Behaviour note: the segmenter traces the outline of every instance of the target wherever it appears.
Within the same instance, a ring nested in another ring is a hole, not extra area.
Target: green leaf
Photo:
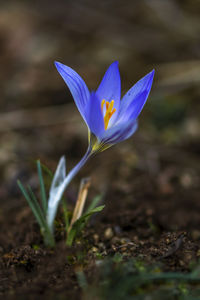
[[[27,191],[19,180],[18,179],[17,183],[21,191],[28,203],[38,223],[41,229],[43,229],[45,227],[44,223],[44,219],[42,215],[41,214],[41,210],[38,204],[36,199],[33,197],[33,193],[32,192],[31,198],[29,195]]]
[[[41,208],[37,199],[30,186],[28,184],[28,189],[32,202],[33,204],[34,202],[35,207],[36,207],[40,217],[43,223],[44,227],[46,227],[46,223],[45,216]]]
[[[53,179],[53,172],[45,165],[40,162],[42,170],[49,175],[50,179]]]
[[[68,209],[67,210],[67,205],[65,200],[66,199],[62,198],[62,202],[63,210],[65,225],[66,231],[67,233],[70,224],[69,223],[69,214],[70,216]]]
[[[21,191],[28,203],[38,223],[40,227],[41,234],[43,235],[45,245],[48,246],[53,247],[55,246],[55,242],[54,237],[50,231],[43,212],[37,200],[35,195],[32,190],[30,186],[28,186],[28,191],[27,191],[19,180],[18,179],[17,183]],[[29,194],[28,192],[29,190]]]
[[[95,213],[102,211],[105,206],[104,204],[93,209],[89,212],[80,217],[73,225],[72,228],[68,234],[66,244],[69,246],[71,246],[73,242],[74,239],[77,235],[83,228],[87,222],[91,215],[93,215]]]
[[[103,196],[104,195],[96,195],[98,196],[94,197],[87,209],[86,212],[87,213],[88,213],[94,209],[99,203],[101,200]]]
[[[106,205],[103,205],[99,206],[91,210],[90,212],[86,213],[79,218],[73,225],[73,227],[77,228],[87,221],[91,215],[93,215],[95,213],[102,211],[105,206]]]
[[[72,227],[72,228],[69,233],[68,233],[66,242],[67,246],[71,246],[76,235],[77,235],[77,231]]]
[[[41,200],[44,213],[46,216],[47,206],[47,199],[44,183],[42,172],[41,165],[40,161],[38,159],[37,163],[37,167],[39,180],[40,186]]]

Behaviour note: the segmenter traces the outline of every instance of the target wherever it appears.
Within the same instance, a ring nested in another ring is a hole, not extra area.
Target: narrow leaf
[[[30,186],[28,186],[28,188],[30,195],[32,203],[34,203],[35,206],[39,215],[41,220],[42,220],[43,226],[43,227],[47,227],[46,224],[47,224],[45,218],[44,214],[39,204],[37,199]]]
[[[41,209],[39,204],[30,186],[28,186],[29,191],[30,193],[31,199],[35,206],[37,210],[39,217],[41,220],[42,225],[40,225],[41,232],[44,238],[44,240],[45,244],[49,246],[54,247],[55,243],[54,237],[51,232],[49,228],[42,210]]]
[[[22,184],[18,179],[17,183],[21,191],[28,203],[38,223],[41,229],[44,228],[43,218],[42,218],[37,206],[35,203],[36,203],[29,195],[26,189],[25,189]]]
[[[42,171],[43,171],[50,176],[51,179],[53,179],[53,172],[45,165],[40,162]]]
[[[69,233],[68,233],[66,242],[67,246],[71,246],[75,237],[77,233],[77,231],[72,228]]]
[[[80,217],[73,225],[72,228],[68,234],[66,244],[69,246],[71,246],[75,237],[83,228],[87,222],[90,216],[94,214],[95,213],[102,211],[105,206],[106,205],[102,205],[95,208],[89,212]]]
[[[90,212],[86,213],[79,218],[74,224],[75,228],[77,225],[77,227],[88,221],[89,217],[98,212],[102,211],[104,209],[105,205],[100,205],[102,206],[99,206],[91,210]]]
[[[41,200],[44,213],[46,216],[47,208],[47,199],[44,183],[42,171],[40,162],[38,159],[37,163],[37,167],[39,180],[40,186]]]
[[[69,213],[67,207],[66,201],[63,199],[62,200],[63,211],[65,223],[66,233],[68,231],[69,225]]]
[[[87,209],[86,212],[87,213],[88,213],[94,209],[99,203],[102,199],[103,195],[96,195],[98,196],[94,197]]]

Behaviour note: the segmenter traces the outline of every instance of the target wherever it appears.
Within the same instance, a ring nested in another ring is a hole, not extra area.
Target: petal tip
[[[119,67],[119,63],[116,59],[116,61],[113,61],[108,68],[108,69],[111,68],[118,69]]]
[[[115,61],[110,65],[113,67],[117,69],[118,71],[119,69],[119,62],[117,60]]]
[[[117,60],[112,63],[118,66],[119,64],[119,62]]]
[[[155,69],[154,69],[150,72],[145,76],[144,76],[142,80],[144,80],[144,84],[146,80],[147,85],[147,87],[146,85],[147,89],[151,89],[151,86],[153,82],[155,71]]]
[[[154,78],[155,70],[154,68],[151,72],[150,71],[148,75],[153,79]]]
[[[150,72],[153,76],[155,73],[155,69],[154,69]]]
[[[59,61],[54,61],[54,64],[56,68],[58,68],[62,66],[62,63],[58,62]]]

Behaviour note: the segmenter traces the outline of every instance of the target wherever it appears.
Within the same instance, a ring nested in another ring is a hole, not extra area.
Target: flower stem
[[[71,181],[74,177],[85,164],[89,158],[93,153],[91,149],[90,144],[85,154],[80,161],[68,174],[58,189],[58,190],[56,193],[56,201],[54,201],[54,199],[48,201],[48,207],[47,220],[48,226],[51,232],[53,232],[53,224],[56,214],[58,206],[62,198],[64,192],[66,188]]]
[[[85,164],[89,158],[91,156],[92,152],[90,147],[89,146],[85,154],[80,161],[68,174],[65,179],[65,189],[66,187],[73,178]]]
[[[55,246],[55,240],[53,235],[48,228],[48,227],[41,230],[41,234],[43,235],[45,245],[52,248]]]

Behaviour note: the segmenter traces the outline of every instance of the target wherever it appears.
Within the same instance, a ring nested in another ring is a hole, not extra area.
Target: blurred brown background
[[[100,190],[100,184],[105,184],[117,172],[124,181],[120,183],[121,188],[126,190],[126,181],[132,169],[138,169],[156,177],[159,187],[163,193],[173,193],[174,189],[170,182],[174,175],[182,188],[197,188],[199,177],[199,154],[200,119],[200,1],[196,0],[145,0],[135,1],[131,0],[73,1],[62,0],[56,1],[17,1],[1,1],[0,8],[0,131],[1,199],[3,204],[8,194],[15,198],[17,194],[16,179],[20,178],[34,185],[35,180],[31,174],[35,172],[35,160],[39,158],[53,170],[61,155],[65,154],[69,168],[80,159],[87,146],[87,129],[80,117],[69,91],[52,63],[57,60],[75,69],[84,79],[90,89],[96,89],[106,69],[114,60],[118,60],[122,79],[122,94],[138,80],[155,67],[156,73],[153,88],[148,101],[140,117],[140,127],[136,135],[126,142],[98,156],[89,163],[84,172],[93,176],[93,186]],[[176,163],[175,172],[173,167]]]

